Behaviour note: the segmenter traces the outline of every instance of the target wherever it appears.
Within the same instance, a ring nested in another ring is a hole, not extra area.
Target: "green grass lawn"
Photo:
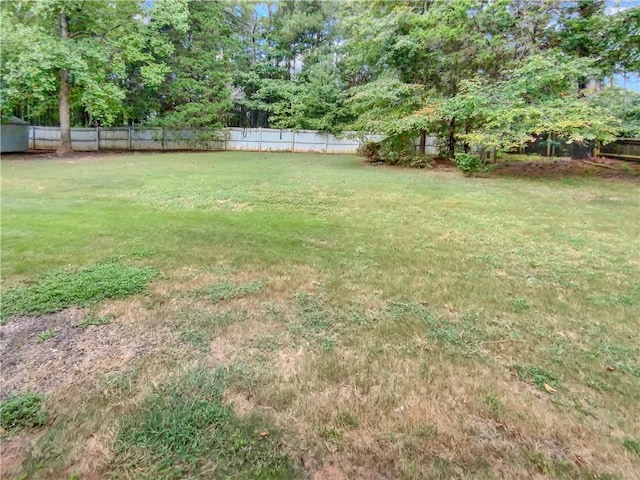
[[[6,471],[18,478],[597,478],[636,478],[640,467],[640,193],[638,184],[594,179],[467,178],[456,172],[369,167],[353,156],[223,152],[119,155],[81,160],[2,160],[2,276],[4,337],[17,361],[4,371],[2,396],[43,394],[47,426],[3,430],[7,450],[14,458]],[[17,334],[19,321],[34,331]]]

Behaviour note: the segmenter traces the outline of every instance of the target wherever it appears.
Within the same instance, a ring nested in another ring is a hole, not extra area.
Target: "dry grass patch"
[[[436,351],[427,352],[419,358],[399,358],[394,355],[370,357],[363,351],[336,350],[330,352],[308,353],[298,360],[293,373],[288,369],[275,372],[253,392],[251,407],[273,411],[278,424],[300,441],[306,464],[316,475],[325,473],[327,459],[335,459],[336,477],[355,478],[369,475],[373,478],[437,478],[466,477],[533,478],[539,476],[595,477],[600,474],[633,478],[638,465],[611,433],[592,423],[586,425],[569,411],[557,408],[550,396],[511,378],[509,373],[490,366],[457,365],[447,354]]]

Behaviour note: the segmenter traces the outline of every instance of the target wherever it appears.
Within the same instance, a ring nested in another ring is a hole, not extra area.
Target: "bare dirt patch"
[[[640,183],[640,163],[611,159],[602,157],[594,158],[585,161],[561,157],[557,158],[544,158],[531,157],[531,160],[503,160],[491,165],[492,169],[487,173],[477,174],[483,177],[510,176],[526,178],[538,178],[542,179],[551,178],[589,177],[636,183]],[[431,166],[425,171],[453,172],[458,170],[455,163],[446,158],[435,157],[431,162]],[[366,164],[395,169],[409,167],[363,162]]]
[[[158,343],[148,334],[140,335],[133,326],[114,319],[112,323],[81,328],[76,326],[85,319],[88,310],[71,308],[57,313],[17,318],[0,326],[0,355],[2,359],[2,370],[0,374],[1,386],[0,397],[5,398],[15,392],[34,390],[42,393],[46,393],[80,384],[93,373],[120,368],[125,364],[143,356],[154,350]],[[55,332],[55,336],[43,340],[43,332]]]
[[[511,161],[499,162],[491,172],[489,176],[515,176],[535,178],[593,177],[635,182],[640,183],[640,163],[628,162],[604,158],[595,158],[588,161],[576,160],[564,158],[545,159],[526,161]]]

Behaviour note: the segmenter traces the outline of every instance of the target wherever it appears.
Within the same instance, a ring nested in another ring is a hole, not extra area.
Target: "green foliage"
[[[417,137],[422,130],[443,138],[448,157],[454,157],[457,144],[487,148],[507,149],[523,145],[535,135],[549,135],[578,142],[597,139],[605,142],[619,133],[619,116],[597,105],[578,89],[579,80],[601,78],[611,70],[611,64],[603,65],[601,57],[591,58],[590,44],[596,42],[609,20],[616,24],[623,15],[612,14],[604,21],[604,7],[602,3],[590,10],[582,2],[578,8],[569,2],[560,6],[547,2],[480,2],[472,0],[437,0],[428,2],[355,2],[344,9],[344,23],[349,35],[344,46],[350,57],[345,63],[356,84],[350,91],[350,103],[358,117],[352,126],[360,131]],[[633,64],[634,48],[620,60],[620,65]],[[616,35],[619,42],[626,43],[625,35]],[[566,28],[558,28],[558,21],[566,22]],[[627,26],[627,35],[638,34]],[[530,36],[530,27],[536,31],[536,36]]]
[[[515,311],[520,312],[528,310],[531,308],[531,304],[527,299],[517,297],[519,298],[514,298],[509,301],[511,302],[509,302]]]
[[[546,392],[545,384],[556,389],[560,386],[558,377],[551,372],[541,367],[534,365],[525,366],[517,365],[514,368],[518,376],[521,380],[533,383],[539,389]]]
[[[467,174],[477,173],[481,171],[485,168],[485,165],[480,159],[477,155],[464,153],[456,153],[455,156],[455,163],[458,169],[464,173]]]
[[[227,368],[210,371],[201,369],[192,372],[174,383],[161,387],[148,396],[138,410],[123,419],[115,444],[115,458],[111,467],[129,476],[166,479],[197,478],[207,471],[217,478],[276,479],[297,478],[297,472],[292,462],[280,450],[277,431],[265,420],[255,415],[248,418],[239,418],[223,400],[224,389],[232,374]],[[260,435],[267,430],[268,436]]]
[[[545,135],[551,133],[560,138],[579,142],[597,139],[606,141],[614,137],[619,127],[618,121],[592,102],[578,89],[577,78],[594,73],[592,61],[581,59],[573,59],[559,52],[549,52],[542,55],[532,55],[508,73],[505,79],[497,81],[474,79],[462,81],[459,95],[445,102],[443,109],[464,122],[467,129],[457,135],[459,139],[472,146],[508,149],[520,146],[531,139],[534,134]]]
[[[592,105],[620,122],[620,125],[616,134],[621,137],[640,137],[640,93],[629,90],[616,87],[607,87],[601,90],[592,92],[586,92],[587,99]]]
[[[166,50],[167,46],[148,23],[142,21],[146,14],[141,3],[135,0],[121,0],[116,8],[109,2],[86,2],[79,0],[51,0],[47,1],[2,2],[2,35],[3,51],[0,78],[3,88],[2,101],[4,110],[27,102],[35,107],[34,114],[56,106],[60,85],[59,76],[61,71],[69,72],[71,92],[70,99],[72,106],[81,108],[92,118],[104,125],[114,124],[125,113],[125,89],[128,82],[135,79],[122,80],[127,74],[127,66],[133,61],[137,66],[139,74],[136,80],[148,86],[156,85],[167,71],[166,66],[155,58],[154,49]],[[171,6],[172,18],[166,17],[168,22],[181,17],[175,13],[183,2],[155,2],[161,5]],[[59,23],[61,15],[67,19],[69,27],[68,38],[61,38]]]
[[[406,166],[416,168],[426,168],[431,167],[431,161],[427,156],[416,153],[414,144],[411,138],[404,135],[398,135],[389,137],[379,142],[369,141],[360,146],[358,150],[358,155],[363,156],[370,162],[375,163],[381,162],[392,165]]]
[[[47,273],[28,286],[11,288],[4,293],[1,309],[3,319],[13,316],[48,313],[57,311],[70,306],[87,307],[107,298],[120,298],[143,292],[146,286],[156,275],[156,271],[150,268],[142,268],[125,266],[117,263],[104,263],[86,267],[78,271],[57,270]]]
[[[339,410],[341,411],[336,412],[334,421],[337,426],[348,429],[352,429],[357,428],[360,424],[360,420],[355,416],[349,412],[344,410]]]
[[[640,442],[637,442],[639,441],[632,439],[628,438],[623,441],[623,445],[626,449],[635,454],[640,457]]]
[[[185,19],[175,27],[164,28],[162,38],[167,38],[171,46],[167,56],[162,58],[167,66],[167,71],[162,80],[154,90],[154,96],[159,102],[156,123],[175,127],[222,128],[226,111],[231,107],[230,74],[229,44],[232,40],[230,27],[225,21],[225,5],[221,2],[189,0],[183,0],[183,6]],[[152,24],[159,20],[155,17],[156,5],[151,8]],[[154,112],[150,111],[147,115],[151,116]]]
[[[253,98],[259,101],[258,106],[270,114],[270,124],[277,128],[310,129],[337,133],[351,118],[350,110],[345,103],[345,93],[338,77],[336,69],[326,62],[313,64],[293,80],[275,79],[265,79]]]
[[[43,396],[32,391],[27,393],[14,395],[5,400],[0,401],[0,426],[6,430],[37,427],[46,425],[47,421],[47,415],[42,408]]]
[[[505,409],[505,405],[503,401],[497,396],[493,394],[488,394],[485,398],[485,402],[493,414],[499,414],[503,413]]]
[[[59,331],[58,329],[49,329],[42,332],[38,335],[38,342],[43,342],[49,339],[55,338],[58,335]]]

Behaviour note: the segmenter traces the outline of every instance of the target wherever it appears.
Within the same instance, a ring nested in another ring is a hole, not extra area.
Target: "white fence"
[[[353,131],[340,136],[309,130],[272,129],[260,128],[250,129],[230,128],[214,133],[191,130],[175,130],[132,127],[100,128],[71,128],[72,147],[76,151],[116,150],[239,150],[267,152],[271,151],[306,152],[337,154],[354,154],[362,142]],[[29,130],[29,145],[32,150],[53,150],[57,148],[60,140],[60,127],[48,127],[32,126]],[[427,137],[427,153],[437,154],[436,138]],[[378,141],[384,137],[368,135],[367,139]]]

